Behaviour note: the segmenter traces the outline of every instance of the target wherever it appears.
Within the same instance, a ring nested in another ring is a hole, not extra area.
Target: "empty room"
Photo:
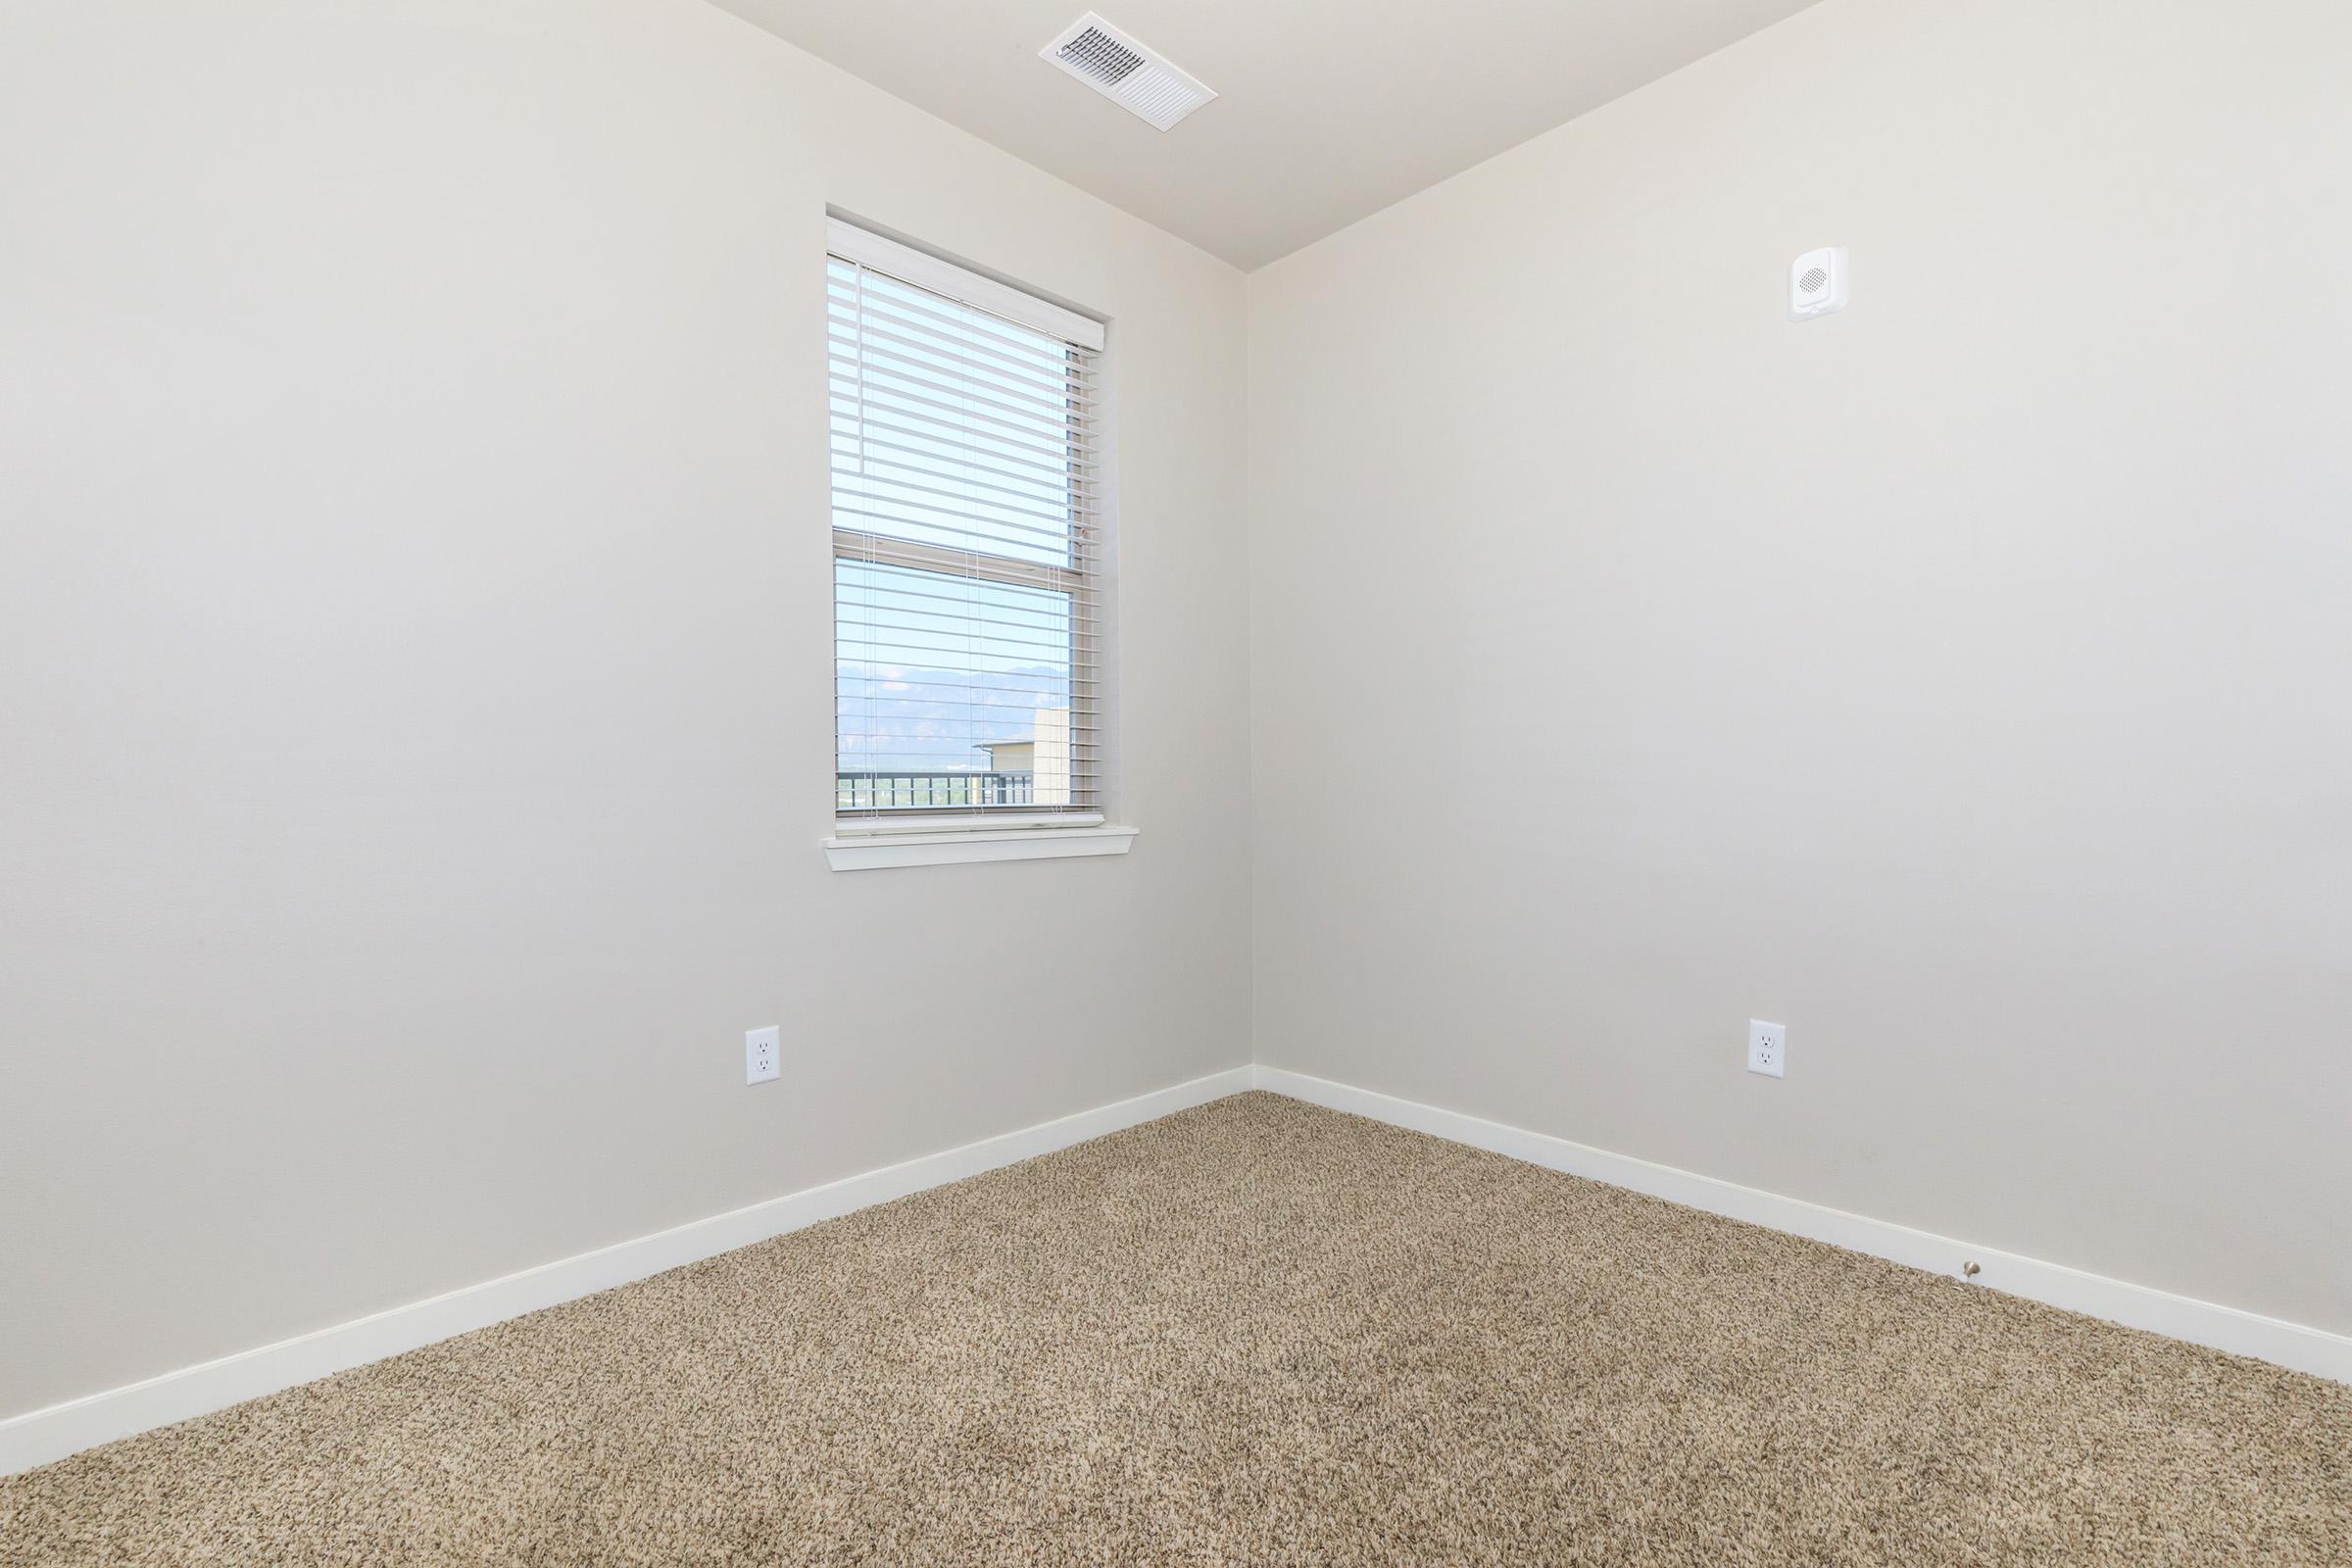
[[[905,1565],[914,1568],[2352,1568],[2352,8],[2321,0],[0,0],[0,1568]]]

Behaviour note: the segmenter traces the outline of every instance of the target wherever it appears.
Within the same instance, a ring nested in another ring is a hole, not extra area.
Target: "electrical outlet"
[[[1779,1078],[1785,1076],[1786,1028],[1783,1024],[1751,1019],[1748,1028],[1747,1067],[1750,1072]]]
[[[745,1038],[746,1085],[774,1080],[780,1077],[780,1026],[769,1026],[746,1032]]]

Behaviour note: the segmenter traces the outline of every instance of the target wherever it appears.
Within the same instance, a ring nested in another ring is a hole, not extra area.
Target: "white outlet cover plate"
[[[746,1084],[752,1084],[779,1079],[781,1047],[779,1026],[769,1026],[746,1032],[745,1037],[746,1062]]]
[[[1751,1019],[1749,1024],[1747,1067],[1750,1072],[1779,1078],[1785,1077],[1786,1055],[1786,1026],[1779,1023]]]

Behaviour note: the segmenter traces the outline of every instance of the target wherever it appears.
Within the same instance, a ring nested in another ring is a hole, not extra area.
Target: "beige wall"
[[[2295,1320],[2351,1329],[2352,703],[2352,461],[2342,436],[2352,31],[2333,5],[1835,1],[1244,281],[1237,273],[693,0],[22,0],[0,16],[0,1416],[1243,1061],[1253,960],[1259,1059]],[[831,788],[818,268],[828,202],[1112,315],[1121,433],[1122,814],[1146,831],[1125,858],[829,875],[818,853]],[[1854,247],[1853,310],[1801,327],[1782,318],[1787,259],[1832,241]],[[981,896],[997,940],[906,956],[920,911]],[[1749,1015],[1791,1025],[1785,1084],[1740,1070]],[[785,1023],[785,1082],[742,1087],[739,1031]],[[1391,767],[1400,730],[1446,765]]]
[[[1245,759],[1230,742],[1247,691],[1242,538],[1244,281],[1238,272],[693,0],[17,0],[0,15],[0,1416],[80,1395],[1248,1060]],[[821,229],[828,201],[1112,316],[1121,422],[1122,815],[1145,830],[1127,858],[831,875],[818,849],[831,811],[830,612],[821,395]],[[743,1087],[740,1031],[785,1024],[784,1082]],[[935,948],[907,947],[942,902],[980,897],[991,919]]]
[[[2344,347],[2352,338],[2352,13],[2325,0],[1833,1],[1251,276],[1255,976],[1258,1058],[1759,1187],[2341,1332],[2352,1320],[2352,476]],[[1788,261],[1832,242],[1853,248],[1852,309],[1801,326],[1785,319]],[[1788,1023],[1790,1075],[1776,1084],[1741,1070],[1746,1018]],[[1399,730],[1427,736],[1460,792],[1388,765]]]

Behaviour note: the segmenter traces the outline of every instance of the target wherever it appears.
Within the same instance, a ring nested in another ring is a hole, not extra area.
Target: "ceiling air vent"
[[[1217,94],[1130,36],[1089,12],[1041,52],[1041,56],[1135,114],[1164,132]]]

